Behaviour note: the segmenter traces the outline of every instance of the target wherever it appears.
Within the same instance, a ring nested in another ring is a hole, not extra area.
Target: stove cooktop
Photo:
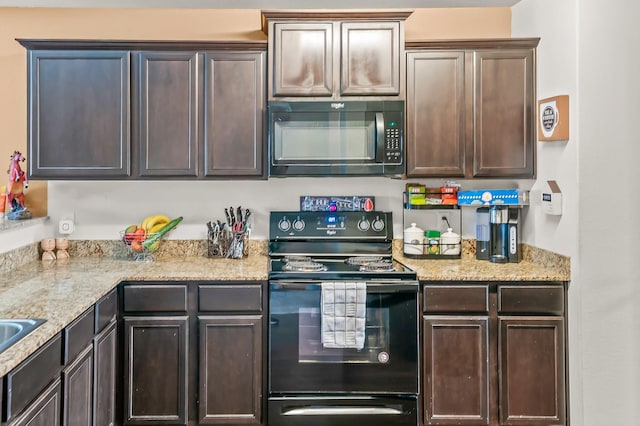
[[[274,258],[270,259],[269,279],[294,279],[317,280],[334,280],[357,279],[368,280],[381,279],[416,280],[416,273],[401,263],[387,257],[380,257],[360,256],[345,258],[324,258],[295,256],[291,257]]]

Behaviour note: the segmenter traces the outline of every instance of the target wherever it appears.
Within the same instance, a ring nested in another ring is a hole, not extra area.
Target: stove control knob
[[[282,232],[288,232],[291,227],[291,223],[288,219],[284,218],[278,222],[278,227]]]
[[[359,230],[364,232],[370,229],[370,222],[366,219],[361,219],[358,223],[358,228]]]
[[[299,218],[293,221],[293,229],[296,231],[300,231],[304,230],[305,226],[305,221]]]
[[[373,230],[377,232],[384,230],[385,226],[385,225],[384,221],[378,218],[373,221],[372,226]]]

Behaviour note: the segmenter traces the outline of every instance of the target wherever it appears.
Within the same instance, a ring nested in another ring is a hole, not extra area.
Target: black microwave
[[[274,177],[295,176],[402,176],[405,170],[404,149],[404,101],[334,101],[312,102],[298,101],[296,102],[272,102],[268,103],[269,125],[269,174]]]

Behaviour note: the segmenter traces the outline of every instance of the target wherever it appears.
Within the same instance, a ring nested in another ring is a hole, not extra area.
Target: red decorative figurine
[[[23,191],[28,187],[28,180],[27,176],[20,166],[20,162],[25,162],[25,157],[18,151],[14,151],[10,158],[11,160],[8,172],[9,176],[9,180],[6,193],[7,201],[11,207],[11,211],[6,215],[6,219],[15,220],[27,219],[31,218],[31,214],[28,208],[24,204],[24,195]]]

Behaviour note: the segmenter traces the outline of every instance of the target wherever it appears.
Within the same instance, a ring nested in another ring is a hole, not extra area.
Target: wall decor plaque
[[[560,95],[544,99],[538,101],[538,141],[567,141],[569,138],[569,95]]]

